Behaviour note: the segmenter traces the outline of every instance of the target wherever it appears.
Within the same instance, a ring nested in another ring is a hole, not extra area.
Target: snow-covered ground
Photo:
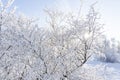
[[[120,80],[120,63],[108,63],[96,60],[92,59],[94,60],[89,60],[83,67],[83,69],[85,69],[87,73],[87,70],[90,78],[85,80]]]

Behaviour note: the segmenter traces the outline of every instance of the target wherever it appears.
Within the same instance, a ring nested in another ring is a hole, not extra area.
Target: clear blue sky
[[[115,37],[115,38],[120,40],[120,21],[119,23],[120,19],[120,0],[82,0],[83,2],[82,14],[84,14],[84,12],[88,10],[90,5],[95,2],[98,1],[97,6],[96,4],[96,9],[99,11],[102,16],[101,18],[101,22],[105,24],[105,29],[106,33],[105,34],[109,37],[107,38]],[[46,17],[43,17],[44,15],[43,9],[48,8],[55,8],[65,11],[74,11],[72,12],[76,11],[77,12],[80,6],[80,0],[15,0],[14,4],[12,4],[18,7],[18,11],[22,12],[27,15],[32,16],[38,16],[42,22],[42,18],[44,18]],[[1,0],[5,2],[8,0]]]

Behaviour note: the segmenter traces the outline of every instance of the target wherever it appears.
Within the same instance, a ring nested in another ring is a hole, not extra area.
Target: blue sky
[[[90,5],[95,2],[98,1],[97,5],[95,6],[98,12],[99,11],[101,15],[101,22],[105,24],[105,26],[104,27],[106,32],[104,33],[106,34],[108,38],[114,37],[118,40],[120,40],[120,21],[119,23],[120,19],[120,0],[82,0],[83,2],[82,13],[84,16],[84,12],[88,11]],[[80,4],[80,0],[15,0],[14,4],[13,5],[13,6],[17,6],[18,7],[17,11],[21,12],[29,16],[34,16],[39,17],[41,22],[42,22],[43,18],[45,18],[45,16],[43,10],[43,9],[48,8],[55,8],[65,11],[70,11],[77,12],[79,8],[81,3]],[[8,0],[2,0],[5,2]]]

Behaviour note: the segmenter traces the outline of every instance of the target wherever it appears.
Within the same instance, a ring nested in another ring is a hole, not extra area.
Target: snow
[[[101,80],[120,80],[120,63],[110,63],[104,62],[91,58],[83,67],[88,70],[89,69],[93,69],[91,70],[98,69],[96,70],[97,72],[95,73],[100,74],[98,75],[104,78]]]

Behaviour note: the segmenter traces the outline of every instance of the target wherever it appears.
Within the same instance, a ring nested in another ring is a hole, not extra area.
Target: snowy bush
[[[83,66],[81,70],[80,68],[81,75],[79,75],[79,79],[77,80],[81,79],[82,80],[119,80],[120,78],[119,74],[120,74],[119,70],[118,72],[116,68],[116,71],[115,69],[104,64],[93,65],[87,64]],[[76,80],[78,79],[74,79],[72,80]]]

